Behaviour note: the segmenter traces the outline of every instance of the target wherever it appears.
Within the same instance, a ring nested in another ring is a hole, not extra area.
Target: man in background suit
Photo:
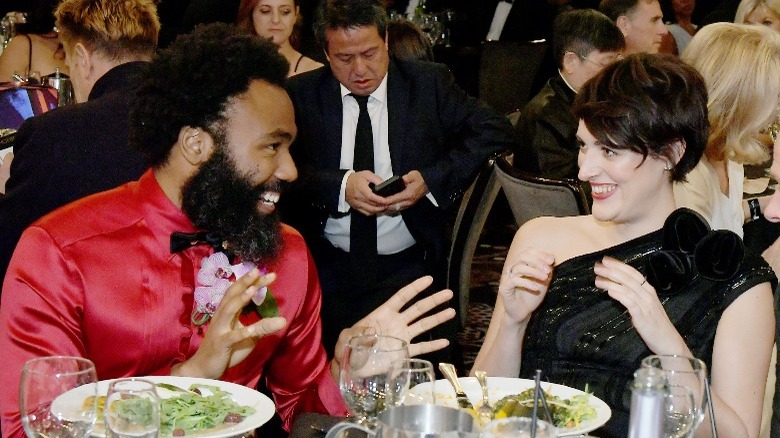
[[[146,168],[141,155],[129,147],[129,108],[132,95],[130,80],[155,53],[160,28],[155,3],[151,0],[139,0],[132,2],[118,2],[111,0],[64,0],[55,12],[59,34],[63,44],[76,99],[79,104],[60,108],[26,120],[17,133],[14,145],[14,156],[5,196],[0,197],[0,280],[4,277],[11,256],[23,230],[34,221],[57,208],[82,197],[114,187],[139,177]]]
[[[658,53],[661,47],[662,42],[669,32],[663,20],[663,14],[658,0],[602,0],[599,5],[599,10],[614,21],[625,37],[625,49],[623,55],[626,56],[635,53]]]
[[[508,121],[460,90],[444,65],[391,59],[386,42],[387,17],[383,6],[373,0],[334,0],[321,3],[314,29],[331,65],[292,78],[287,86],[294,105],[299,133],[291,151],[299,169],[299,184],[286,200],[296,202],[285,221],[298,227],[308,239],[319,272],[323,293],[323,343],[329,351],[340,330],[361,318],[401,285],[424,274],[434,274],[436,288],[444,284],[446,264],[445,210],[456,201],[488,158],[511,147],[511,128]],[[394,175],[403,176],[402,192],[385,197],[373,193],[371,187]],[[361,234],[368,228],[366,239],[357,239],[358,228]],[[363,139],[371,156],[366,159]],[[368,159],[368,167],[357,164]]]

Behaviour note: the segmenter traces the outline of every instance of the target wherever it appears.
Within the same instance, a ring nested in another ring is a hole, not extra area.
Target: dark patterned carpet
[[[493,207],[479,241],[472,267],[472,284],[470,289],[468,313],[465,326],[457,335],[457,340],[462,350],[464,374],[468,372],[473,365],[474,359],[482,344],[492,313],[495,302],[498,283],[505,258],[516,228],[514,220],[504,197],[501,193]]]

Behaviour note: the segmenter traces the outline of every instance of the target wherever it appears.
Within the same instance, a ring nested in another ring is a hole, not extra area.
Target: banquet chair
[[[454,224],[448,262],[447,287],[452,290],[457,298],[457,313],[460,317],[461,327],[465,324],[467,314],[471,281],[471,271],[474,254],[480,237],[491,209],[500,189],[494,170],[493,160],[489,160],[479,172],[475,180],[463,195]]]
[[[542,216],[568,216],[590,214],[590,209],[584,192],[578,181],[570,179],[562,180],[549,179],[533,175],[514,168],[511,154],[504,154],[497,159],[494,166],[497,179],[506,196],[518,227],[531,219]]]
[[[487,41],[482,43],[480,59],[478,85],[479,89],[478,97],[501,114],[507,114],[523,107],[553,73],[555,69],[547,65],[553,63],[548,60],[549,44],[545,39],[525,42],[507,41]]]

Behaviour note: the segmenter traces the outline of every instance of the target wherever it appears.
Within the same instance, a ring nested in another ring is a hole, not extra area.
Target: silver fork
[[[476,378],[480,385],[482,392],[482,403],[477,410],[477,414],[482,425],[485,425],[493,419],[493,410],[489,403],[488,397],[487,380],[487,375],[485,371],[475,371]]]

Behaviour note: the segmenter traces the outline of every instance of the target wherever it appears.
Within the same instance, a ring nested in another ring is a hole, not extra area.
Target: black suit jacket
[[[433,256],[433,262],[445,260],[444,210],[458,200],[478,170],[489,158],[512,146],[511,127],[507,120],[488,107],[469,96],[458,87],[446,66],[439,64],[391,59],[388,76],[388,137],[393,173],[401,176],[413,170],[419,170],[438,204],[438,208],[426,197],[402,213],[405,223],[416,240]],[[341,183],[347,169],[340,169],[342,121],[342,104],[339,84],[327,66],[314,71],[295,76],[288,81],[288,91],[295,107],[298,136],[291,151],[299,170],[299,179],[295,190],[287,197],[285,221],[298,227],[309,240],[321,237],[327,216],[336,216]]]
[[[53,110],[26,120],[17,133],[14,145],[14,156],[5,196],[0,196],[0,279],[4,276],[15,246],[25,228],[39,218],[59,207],[85,196],[112,188],[138,178],[146,168],[140,153],[130,148],[128,138],[130,101],[133,95],[130,85],[131,77],[139,72],[144,62],[133,62],[120,65],[107,72],[94,84],[87,102]]]

